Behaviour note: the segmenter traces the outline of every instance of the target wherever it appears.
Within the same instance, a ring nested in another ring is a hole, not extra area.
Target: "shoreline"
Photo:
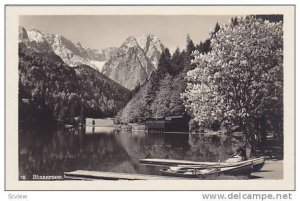
[[[257,172],[253,172],[250,179],[259,179],[270,180],[274,180],[283,179],[283,160],[275,160],[267,159],[265,162],[265,164],[261,170]]]

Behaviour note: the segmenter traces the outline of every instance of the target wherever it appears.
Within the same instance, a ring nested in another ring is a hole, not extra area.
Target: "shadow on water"
[[[258,171],[262,173],[263,172],[274,172],[271,170],[262,170]]]
[[[177,147],[181,148],[180,147],[187,150],[190,147],[189,142],[189,135],[185,134],[181,134],[169,133],[168,134],[164,134],[164,145],[166,146]]]
[[[110,127],[88,127],[84,128],[74,128],[70,129],[62,128],[49,129],[37,128],[19,128],[19,175],[24,175],[30,180],[33,174],[42,175],[63,175],[64,172],[77,170],[79,169],[118,172],[149,174],[159,174],[159,167],[153,167],[140,165],[139,160],[143,158],[158,158],[187,160],[206,161],[213,161],[224,160],[229,157],[237,145],[232,145],[228,138],[224,139],[220,138],[216,139],[200,135],[183,134],[167,133],[169,134],[159,133],[152,134],[150,133],[125,131],[117,131]]]
[[[258,179],[263,178],[263,177],[251,175],[249,178],[250,179]]]

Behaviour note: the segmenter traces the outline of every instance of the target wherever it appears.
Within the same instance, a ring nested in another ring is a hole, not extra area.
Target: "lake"
[[[215,136],[195,134],[152,133],[123,131],[118,131],[109,126],[103,127],[98,126],[94,127],[88,125],[88,127],[71,129],[61,128],[48,129],[42,128],[27,128],[20,126],[19,131],[19,175],[21,179],[32,180],[33,175],[40,175],[63,176],[63,172],[78,170],[93,170],[126,173],[134,173],[158,175],[160,167],[145,166],[140,164],[139,160],[145,158],[155,158],[174,159],[204,161],[222,161],[226,159],[240,146],[240,142],[234,138],[224,136]]]

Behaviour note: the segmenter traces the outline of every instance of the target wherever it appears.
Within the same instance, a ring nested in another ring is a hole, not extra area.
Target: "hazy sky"
[[[28,30],[35,28],[43,32],[62,35],[74,42],[80,42],[83,47],[88,47],[98,49],[115,46],[120,46],[128,36],[133,36],[138,37],[143,34],[151,33],[159,37],[162,43],[172,51],[178,46],[181,49],[185,47],[186,41],[186,35],[189,33],[195,44],[208,38],[210,29],[214,27],[217,22],[220,24],[228,23],[232,16],[178,16],[167,15],[163,16],[147,16],[143,15],[137,16],[122,15],[106,16],[102,15],[94,16],[51,16],[21,16],[19,20],[21,26],[23,26]]]

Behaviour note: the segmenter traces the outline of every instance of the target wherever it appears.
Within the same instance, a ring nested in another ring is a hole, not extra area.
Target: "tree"
[[[186,47],[187,59],[189,62],[190,65],[190,61],[194,58],[192,52],[193,54],[194,49],[195,51],[195,46],[192,40],[191,39],[189,34],[188,33],[187,38]]]
[[[205,40],[203,43],[201,41],[199,45],[196,45],[196,50],[200,53],[205,54],[203,53],[208,53],[210,50],[211,52],[210,39]]]
[[[175,51],[172,56],[171,63],[172,68],[170,69],[169,73],[172,75],[176,75],[185,68],[185,55],[181,53],[179,48],[177,47]]]
[[[186,82],[184,78],[186,74],[186,72],[181,72],[173,78],[172,88],[171,92],[170,99],[169,113],[172,115],[181,115],[185,113],[185,109],[183,103],[183,102],[180,97],[180,94],[184,92],[186,86]]]
[[[151,111],[152,117],[153,117],[157,118],[166,116],[169,112],[170,103],[171,99],[170,100],[171,92],[172,80],[172,76],[168,74],[166,74],[166,76],[160,81],[160,85],[158,90],[157,90],[155,98],[151,106]]]
[[[238,125],[243,131],[247,140],[247,144],[251,146],[252,152],[254,151],[258,141],[257,137],[259,134],[255,127],[257,120],[269,118],[275,114],[282,119],[283,111],[283,37],[282,22],[274,23],[257,19],[253,17],[242,17],[236,24],[222,25],[219,31],[211,41],[211,46],[212,50],[206,54],[200,54],[196,55],[195,60],[196,68],[187,73],[187,86],[186,91],[182,96],[186,108],[190,111],[198,125],[208,125],[217,121],[228,127]]]
[[[171,55],[168,48],[165,48],[161,55],[160,59],[159,60],[158,66],[158,70],[160,73],[164,73],[171,70]]]
[[[218,23],[218,21],[215,26],[214,30],[212,34],[216,34],[220,29],[220,27]]]

